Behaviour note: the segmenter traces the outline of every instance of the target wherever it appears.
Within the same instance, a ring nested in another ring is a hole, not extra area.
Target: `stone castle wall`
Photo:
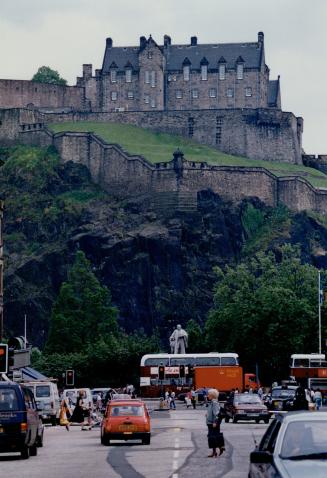
[[[294,211],[313,210],[323,214],[327,214],[327,191],[315,189],[307,180],[297,177],[287,177],[279,178],[263,167],[251,167],[212,166],[204,162],[195,162],[185,161],[179,154],[175,155],[174,160],[163,163],[152,164],[140,156],[132,156],[121,149],[119,145],[107,144],[101,139],[91,133],[82,133],[68,132],[53,134],[43,127],[34,128],[34,124],[20,126],[19,141],[25,144],[54,145],[58,150],[63,161],[73,161],[83,164],[89,168],[93,180],[108,192],[121,197],[133,196],[141,194],[152,195],[169,192],[182,194],[186,193],[196,198],[198,192],[209,188],[225,199],[237,202],[249,197],[256,197],[270,206],[275,206],[280,203],[285,205]]]
[[[45,114],[40,116],[41,121],[47,123],[51,122],[82,121],[112,122],[130,124],[164,133],[177,134],[193,139],[201,143],[216,147],[223,152],[259,160],[280,161],[302,164],[301,138],[302,132],[302,123],[301,118],[296,118],[293,113],[284,112],[280,110],[262,109],[240,109],[234,110],[222,109],[220,110],[142,112],[87,113]]]
[[[29,106],[37,107],[60,108],[71,108],[75,110],[84,110],[84,88],[75,86],[70,86],[56,85],[20,80],[12,80],[0,79],[0,102],[1,108],[25,108]]]

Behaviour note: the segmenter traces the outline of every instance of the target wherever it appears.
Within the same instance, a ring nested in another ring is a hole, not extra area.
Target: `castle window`
[[[175,94],[176,98],[181,99],[182,97],[182,90],[176,90],[176,93]]]
[[[251,97],[252,95],[252,89],[251,87],[247,87],[246,89],[245,87],[245,96],[247,97]]]
[[[189,81],[190,77],[190,66],[188,65],[184,66],[183,67],[183,75],[184,81]]]
[[[156,107],[156,104],[155,99],[151,99],[151,107],[154,108]]]
[[[116,91],[112,91],[111,94],[111,100],[113,101],[117,101],[118,95]]]
[[[209,97],[211,98],[215,98],[217,96],[217,92],[215,88],[211,88],[209,91]]]
[[[150,71],[145,71],[145,83],[148,84],[150,83]]]
[[[197,89],[193,89],[192,92],[192,98],[199,98],[199,91]]]
[[[134,97],[134,92],[132,91],[128,91],[127,94],[127,98],[129,99],[133,99]]]
[[[241,80],[242,79],[244,78],[244,65],[242,64],[237,64],[237,79]]]
[[[37,92],[37,88],[35,88],[34,91]]]
[[[132,71],[131,69],[127,69],[125,73],[125,77],[126,83],[130,83],[132,80]]]
[[[150,103],[150,99],[149,95],[144,95],[144,101],[147,105],[148,104]]]
[[[208,69],[207,65],[201,65],[201,80],[207,80]]]
[[[227,91],[227,97],[232,98],[234,95],[234,90],[232,88],[228,88]]]
[[[226,76],[226,68],[225,64],[220,64],[219,67],[219,80],[225,80]]]
[[[193,117],[189,117],[188,120],[188,133],[189,137],[193,137],[194,131],[194,119]]]
[[[152,51],[148,51],[147,55],[148,59],[152,59],[153,55],[153,52]]]
[[[110,72],[110,78],[112,83],[115,83],[117,80],[117,71],[114,69],[113,68]]]
[[[156,85],[156,73],[155,71],[151,71],[151,87],[155,87]]]

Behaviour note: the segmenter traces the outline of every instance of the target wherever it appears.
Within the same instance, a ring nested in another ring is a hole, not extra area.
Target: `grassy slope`
[[[65,122],[67,123],[50,124],[49,126],[54,132],[69,131],[91,131],[103,138],[107,143],[118,143],[131,154],[140,154],[153,163],[164,161],[170,161],[175,150],[179,148],[184,152],[185,158],[191,161],[205,161],[210,164],[219,165],[244,166],[260,166],[268,169],[278,176],[299,175],[307,179],[314,186],[327,188],[327,176],[317,170],[303,166],[285,163],[254,160],[226,154],[219,151],[214,148],[202,145],[196,142],[180,136],[154,132],[139,127],[114,123],[80,122]]]

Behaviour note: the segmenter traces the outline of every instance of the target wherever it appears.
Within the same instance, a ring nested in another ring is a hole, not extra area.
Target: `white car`
[[[52,425],[56,425],[59,416],[60,402],[57,384],[53,382],[49,381],[31,381],[27,382],[22,383],[29,388],[33,393],[35,397],[36,404],[39,412],[39,415],[43,422],[50,421]]]

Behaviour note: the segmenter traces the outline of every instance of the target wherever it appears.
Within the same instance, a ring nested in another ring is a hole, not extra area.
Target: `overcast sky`
[[[152,34],[157,43],[162,44],[164,34],[170,35],[173,43],[188,43],[191,36],[197,35],[199,43],[245,42],[257,40],[257,32],[262,30],[265,35],[266,62],[270,68],[271,80],[281,75],[282,108],[304,118],[304,148],[307,153],[327,153],[327,94],[327,64],[326,60],[327,42],[327,0],[85,0],[0,0],[0,78],[19,79],[30,79],[40,66],[45,65],[57,70],[71,84],[75,84],[76,76],[80,76],[83,63],[92,63],[94,68],[101,68],[106,37],[112,37],[116,46],[138,45],[140,36]]]

